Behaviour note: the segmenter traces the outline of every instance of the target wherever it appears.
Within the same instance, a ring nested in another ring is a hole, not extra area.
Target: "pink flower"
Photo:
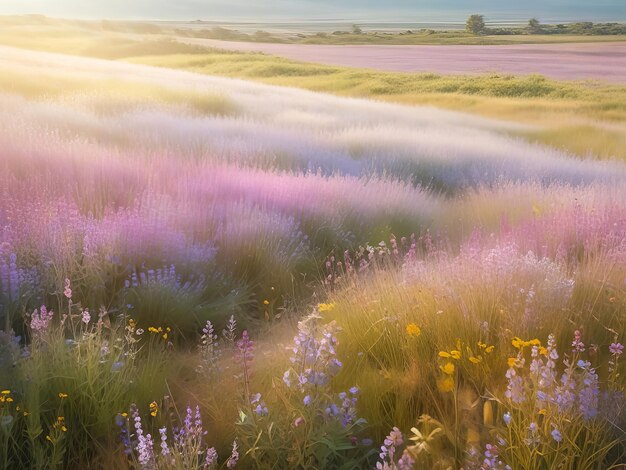
[[[624,347],[621,343],[612,343],[609,347],[609,351],[612,355],[619,356],[623,353]]]
[[[72,296],[72,291],[70,285],[70,280],[66,278],[65,281],[64,295],[69,299],[71,300]]]

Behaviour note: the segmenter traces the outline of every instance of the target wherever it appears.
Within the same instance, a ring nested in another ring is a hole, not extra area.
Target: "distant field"
[[[134,34],[79,28],[73,24],[51,27],[6,27],[0,30],[0,43],[24,48],[128,61],[164,67],[182,69],[206,74],[248,79],[276,85],[289,86],[353,97],[362,97],[406,104],[430,105],[530,125],[525,131],[511,132],[518,137],[552,146],[579,156],[626,159],[626,85],[592,82],[557,81],[538,76],[516,77],[509,74],[491,73],[473,76],[391,72],[301,62],[254,52],[234,52],[198,45],[184,44],[162,36],[150,34]],[[259,44],[247,43],[253,48]]]
[[[535,73],[556,79],[597,79],[619,83],[626,83],[626,42],[613,42],[597,44],[534,44],[493,46],[443,45],[420,46],[398,45],[311,45],[217,41],[209,39],[187,38],[176,38],[186,43],[246,52],[260,52],[297,60],[325,64],[404,72],[429,72],[447,74],[471,74],[495,72],[523,75]]]

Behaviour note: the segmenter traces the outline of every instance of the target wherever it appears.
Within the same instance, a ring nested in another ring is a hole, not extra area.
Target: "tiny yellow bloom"
[[[545,415],[547,414],[547,410],[546,409],[542,409],[538,411],[538,414],[546,416]]]
[[[52,439],[49,434],[48,436],[47,434],[46,439],[51,442],[52,442]]]
[[[3,395],[8,395],[12,392],[9,390],[2,390],[0,393]]]
[[[57,421],[61,422],[64,421],[64,416],[58,416]]]
[[[68,397],[68,394],[61,392],[58,395],[58,396],[60,399],[64,399]]]
[[[154,401],[152,402],[151,402],[149,406],[151,411],[150,410],[150,415],[154,417],[156,417],[158,412],[158,406],[156,402]]]
[[[414,323],[411,323],[406,326],[406,332],[408,336],[412,336],[417,337],[421,334],[421,330],[419,326]]]
[[[152,326],[148,328],[148,331],[152,333],[158,333],[159,331],[158,329]]]
[[[13,398],[9,397],[7,399],[6,397],[6,402],[10,403],[13,402]]]
[[[512,341],[512,344],[515,348],[519,349],[523,347],[524,343],[519,337],[514,337]]]
[[[531,340],[530,339],[529,344],[532,346],[540,346],[541,344],[540,340],[536,338]]]
[[[473,364],[477,364],[481,362],[482,361],[482,357],[480,356],[476,357],[472,356],[470,358],[469,356],[469,361],[473,363]]]
[[[492,353],[494,349],[496,347],[492,345],[487,347],[486,346],[485,351],[487,353]]]
[[[486,343],[481,342],[483,341],[478,341],[477,344],[481,349],[485,349],[487,347]]]
[[[265,299],[263,302],[263,304],[267,306],[268,305],[270,304],[269,300]]]
[[[441,366],[441,369],[444,374],[451,375],[454,373],[455,369],[455,367],[453,363],[451,362],[447,362],[445,365]]]
[[[548,351],[547,348],[543,347],[540,347],[539,350],[539,354],[546,356],[548,355]]]
[[[122,417],[127,417],[128,415],[128,413],[124,412],[120,414]]]
[[[441,351],[438,353],[439,357],[445,358],[449,358],[451,357],[450,353],[443,351]]]
[[[25,411],[24,410],[23,415],[25,417],[29,415],[29,412]]]
[[[454,379],[451,377],[446,375],[437,380],[437,386],[440,391],[444,393],[451,392],[454,388]]]
[[[509,357],[507,361],[508,367],[511,368],[515,366],[517,362],[517,358],[515,357]]]
[[[450,353],[451,357],[458,360],[459,359],[461,358],[461,352],[457,350],[452,350]]]
[[[166,334],[165,332],[162,336],[163,340],[167,340],[168,336],[167,332]]]
[[[318,303],[318,308],[319,312],[325,312],[333,310],[335,307],[335,303],[320,303],[319,305]]]
[[[66,426],[63,425],[61,428],[61,429],[63,432],[67,432],[67,430],[68,430]]]

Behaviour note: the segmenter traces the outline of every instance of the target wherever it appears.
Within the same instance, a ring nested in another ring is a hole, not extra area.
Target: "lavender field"
[[[626,319],[626,164],[619,160],[586,158],[518,137],[534,126],[424,106],[405,106],[155,67],[0,46],[0,468],[277,469],[457,469],[617,469],[626,466],[626,411],[623,348]]]

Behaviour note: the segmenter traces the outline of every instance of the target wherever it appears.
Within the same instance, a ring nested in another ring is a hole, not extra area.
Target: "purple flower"
[[[613,342],[609,347],[609,351],[612,355],[619,356],[623,353],[624,347],[621,343],[617,343]]]
[[[551,433],[552,436],[555,442],[561,442],[563,438],[559,430],[555,427],[554,428]]]

